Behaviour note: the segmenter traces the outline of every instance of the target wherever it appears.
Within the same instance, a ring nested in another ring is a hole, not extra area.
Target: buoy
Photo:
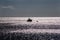
[[[36,22],[38,22],[37,20]]]

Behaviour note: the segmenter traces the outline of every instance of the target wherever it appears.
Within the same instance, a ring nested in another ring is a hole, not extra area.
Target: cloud
[[[14,7],[9,5],[10,6],[2,6],[2,8],[4,8],[15,9]]]

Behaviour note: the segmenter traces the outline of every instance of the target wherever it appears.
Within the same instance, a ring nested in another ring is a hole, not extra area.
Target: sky
[[[60,0],[0,0],[0,17],[60,17]]]

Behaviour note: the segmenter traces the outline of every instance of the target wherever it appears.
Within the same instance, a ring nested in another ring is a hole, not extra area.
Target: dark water
[[[5,24],[0,24],[0,40],[60,40],[60,33],[29,33],[29,34],[28,33],[23,33],[21,32],[19,33],[19,32],[13,32],[12,34],[11,32],[8,31],[18,30],[19,29],[23,30],[23,29],[33,29],[34,28],[34,29],[56,29],[57,30],[57,29],[60,29],[60,25],[48,25],[46,26],[46,25],[42,25],[42,26],[19,25],[17,26],[17,25],[11,25],[7,23],[7,24],[5,23]],[[8,32],[8,33],[7,32]]]
[[[56,34],[50,33],[52,34],[48,33],[37,33],[39,34],[33,33],[35,34],[31,33],[30,34],[20,33],[7,33],[9,34],[0,33],[0,40],[60,40],[60,34]]]

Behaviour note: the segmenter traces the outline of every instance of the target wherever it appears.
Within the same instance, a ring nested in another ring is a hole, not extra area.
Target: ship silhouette
[[[27,22],[32,22],[32,19],[28,18]]]

